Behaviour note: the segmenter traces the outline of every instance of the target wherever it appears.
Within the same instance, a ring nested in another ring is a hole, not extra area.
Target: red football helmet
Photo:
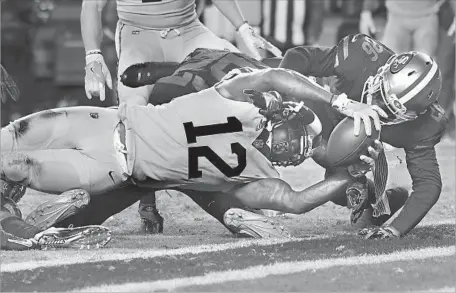
[[[267,143],[270,149],[270,154],[269,158],[273,165],[286,167],[291,165],[296,166],[300,164],[306,159],[312,155],[313,150],[318,144],[322,128],[321,122],[315,113],[304,105],[303,103],[285,102],[280,112],[272,118],[267,127],[270,134]]]
[[[436,62],[429,56],[423,53],[413,51],[405,53],[393,55],[384,66],[380,67],[377,74],[368,78],[364,85],[361,101],[372,105],[377,105],[387,113],[389,117],[386,119],[382,119],[383,124],[395,124],[416,119],[421,114],[425,112],[438,99],[440,92],[442,83],[440,70]]]

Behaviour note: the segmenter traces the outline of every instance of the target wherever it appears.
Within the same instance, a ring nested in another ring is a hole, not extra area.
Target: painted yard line
[[[127,283],[119,285],[106,285],[84,288],[74,292],[151,292],[159,290],[172,290],[183,287],[202,285],[219,284],[230,281],[243,281],[264,278],[271,275],[284,275],[303,272],[311,270],[320,270],[340,266],[370,265],[390,262],[416,260],[438,257],[451,256],[455,254],[455,246],[449,247],[437,247],[414,250],[408,250],[396,252],[390,254],[368,255],[353,257],[341,258],[323,259],[310,261],[288,262],[278,263],[270,265],[264,265],[254,266],[246,269],[216,272],[211,273],[201,276],[184,278],[180,278],[150,282],[141,282]]]
[[[35,261],[19,262],[4,264],[0,267],[0,272],[14,272],[39,268],[78,264],[99,262],[104,261],[118,261],[136,259],[149,259],[161,257],[175,256],[189,254],[200,254],[210,252],[216,252],[254,246],[268,246],[278,244],[293,242],[302,242],[312,240],[328,239],[332,237],[326,234],[321,236],[312,236],[304,238],[276,239],[264,239],[242,240],[221,244],[212,244],[196,246],[189,246],[181,248],[173,249],[147,250],[142,250],[137,252],[123,253],[117,253],[103,254],[103,250],[89,251],[75,257],[59,259],[39,261]]]
[[[443,287],[445,288],[433,289],[425,291],[427,292],[451,292],[449,293],[453,292],[454,293],[456,289],[455,287]]]
[[[456,225],[456,219],[452,218],[453,219],[448,219],[439,221],[431,222],[427,222],[420,225],[418,226],[427,227],[432,226],[449,225]]]

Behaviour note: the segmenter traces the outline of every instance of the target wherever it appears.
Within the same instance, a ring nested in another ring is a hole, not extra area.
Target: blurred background
[[[96,99],[88,100],[84,92],[84,78],[85,54],[82,39],[79,19],[82,0],[1,0],[1,62],[19,86],[21,93],[20,101],[16,102],[6,101],[1,108],[1,120],[2,126],[19,117],[44,109],[80,105],[93,105],[105,107],[115,105],[115,91],[107,91],[107,99],[103,103]],[[447,33],[454,19],[454,13],[448,0],[418,0],[414,1],[406,0],[237,0],[240,8],[252,27],[284,51],[289,48],[302,45],[314,45],[333,46],[344,36],[351,33],[366,32],[381,40],[389,12],[393,9],[392,1],[413,7],[419,2],[433,1],[438,3],[439,28],[436,32],[439,36],[434,52],[429,53],[437,58],[444,76],[444,87],[441,97],[441,102],[451,120],[447,136],[454,139],[455,56],[454,37]],[[232,26],[212,4],[210,0],[196,0],[201,21],[216,34],[244,49]],[[103,14],[104,37],[102,45],[103,54],[113,77],[116,75],[116,55],[114,45],[114,33],[117,21],[116,0],[109,0]],[[369,29],[370,19],[375,23],[375,32]],[[372,18],[366,18],[366,10]]]

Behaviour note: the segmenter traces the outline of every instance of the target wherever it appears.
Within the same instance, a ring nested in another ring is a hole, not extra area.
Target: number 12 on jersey
[[[245,168],[247,163],[246,150],[242,145],[236,142],[237,143],[231,143],[231,152],[237,156],[237,167],[232,167],[228,164],[208,146],[188,147],[188,175],[189,179],[194,178],[202,178],[202,171],[199,170],[199,165],[198,161],[199,157],[204,157],[221,172],[228,177],[232,177],[240,175]],[[197,137],[228,133],[243,132],[242,123],[235,117],[227,117],[227,123],[214,124],[195,127],[192,122],[188,122],[184,123],[184,127],[188,144],[192,144],[197,142]]]

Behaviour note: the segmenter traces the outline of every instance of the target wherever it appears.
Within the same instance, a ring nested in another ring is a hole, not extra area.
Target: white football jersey
[[[133,178],[141,180],[151,179],[152,186],[164,188],[169,187],[176,187],[212,191],[226,190],[241,182],[248,182],[263,178],[277,178],[279,174],[272,164],[253,144],[263,131],[265,124],[265,117],[259,113],[259,108],[248,102],[242,102],[226,99],[212,87],[205,90],[178,98],[169,103],[158,106],[130,106],[125,108],[124,116],[130,129],[128,140],[132,142],[134,154],[128,149],[129,154],[135,156],[132,171]]]

